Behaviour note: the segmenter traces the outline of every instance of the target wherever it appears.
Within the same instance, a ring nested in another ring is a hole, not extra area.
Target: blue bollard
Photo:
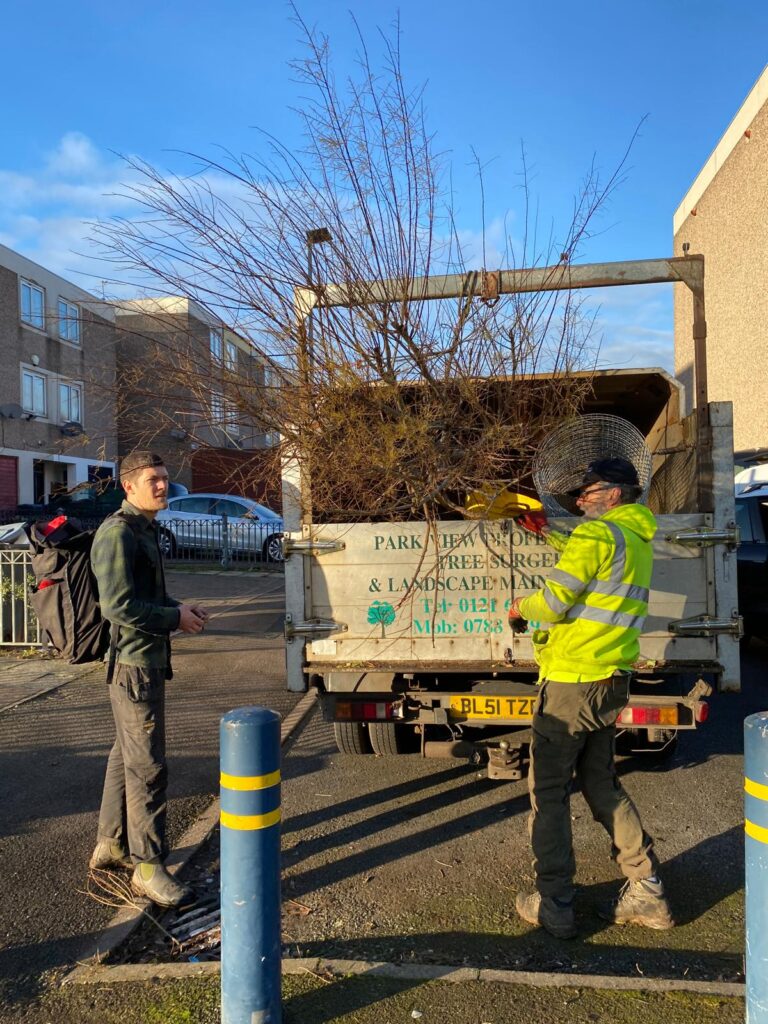
[[[280,781],[280,718],[276,712],[256,706],[233,710],[222,717],[220,726],[221,794],[221,1018],[222,1024],[281,1024]]]
[[[768,711],[747,716],[744,723],[745,790],[746,960],[746,1024],[768,1024],[768,897]]]

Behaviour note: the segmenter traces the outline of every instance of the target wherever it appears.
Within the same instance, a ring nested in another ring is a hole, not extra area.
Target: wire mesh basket
[[[572,515],[578,512],[575,500],[566,493],[580,484],[589,464],[597,459],[621,457],[631,462],[637,471],[642,493],[637,501],[646,502],[650,486],[652,471],[651,454],[640,431],[628,421],[620,417],[606,414],[589,414],[565,423],[547,436],[541,445],[534,461],[533,474],[536,489],[547,513],[553,516]]]

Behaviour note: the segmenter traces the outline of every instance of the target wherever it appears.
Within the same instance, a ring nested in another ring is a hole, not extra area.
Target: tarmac
[[[313,959],[284,961],[284,1024],[363,1024],[416,1019],[443,1024],[494,1024],[511,1015],[533,1023],[561,1019],[647,1022],[664,1019],[665,1024],[705,1024],[711,1019],[723,1024],[743,1019],[743,985],[649,983],[651,979],[578,976],[460,968],[450,965],[406,965]],[[96,933],[86,930],[79,943],[69,936],[58,955],[55,943],[48,942],[36,991],[0,1005],[0,1020],[36,1024],[96,1021],[129,1024],[184,1021],[190,1024],[212,1024],[218,1020],[218,964],[100,966],[103,954],[130,931],[142,914],[142,908],[123,910]],[[175,640],[178,682],[194,685],[194,699],[180,695],[173,710],[181,740],[191,740],[201,728],[213,730],[221,712],[244,702],[254,677],[263,675],[260,659],[271,659],[264,696],[285,716],[282,740],[288,743],[312,711],[311,695],[297,708],[298,695],[277,694],[274,663],[280,641],[279,575],[269,574],[169,572],[169,585],[176,596],[206,604],[215,616],[202,644],[192,637]],[[69,666],[38,655],[20,657],[13,653],[0,658],[0,724],[29,709],[47,707],[53,729],[58,709],[43,698],[74,683],[73,696],[98,680],[101,666]],[[209,801],[177,838],[173,858],[178,870],[215,826],[218,814],[217,801]],[[216,767],[215,742],[205,741],[197,752],[209,776]],[[13,955],[13,927],[0,937],[0,978],[4,949]],[[95,804],[91,800],[88,818],[95,829]],[[195,744],[181,742],[188,758]],[[18,959],[11,955],[7,965],[18,967]],[[174,775],[174,750],[170,754],[170,771]],[[31,832],[35,817],[29,816],[26,829]],[[208,708],[198,702],[207,697]]]

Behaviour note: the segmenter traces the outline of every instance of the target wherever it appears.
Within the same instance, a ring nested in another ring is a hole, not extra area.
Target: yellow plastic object
[[[469,493],[465,500],[465,514],[470,518],[505,519],[514,518],[527,512],[543,510],[543,504],[536,498],[511,491],[507,488],[489,490],[478,490]]]

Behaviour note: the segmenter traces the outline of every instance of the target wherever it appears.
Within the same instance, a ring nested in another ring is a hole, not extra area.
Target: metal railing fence
[[[162,518],[158,520],[159,539],[161,548],[168,563],[214,563],[225,569],[269,569],[279,572],[283,571],[281,533],[265,523],[239,520],[232,521],[225,514],[219,519],[179,519]]]
[[[32,570],[30,553],[22,549],[0,549],[0,646],[33,646],[42,644],[40,627],[31,604],[30,589],[35,580]]]

